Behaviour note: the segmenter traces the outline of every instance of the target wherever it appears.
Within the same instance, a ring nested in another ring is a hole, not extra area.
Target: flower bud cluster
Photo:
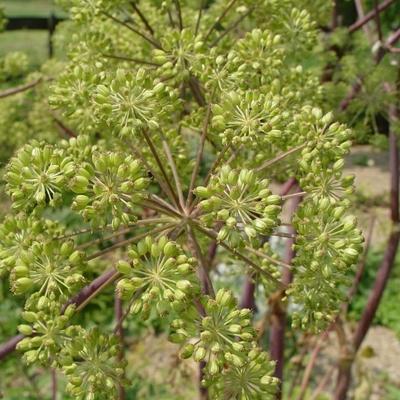
[[[124,277],[117,283],[117,289],[123,298],[130,298],[136,294],[141,294],[132,304],[131,311],[135,313],[141,313],[142,317],[148,316],[153,307],[160,316],[168,313],[174,308],[180,307],[182,303],[186,303],[194,296],[199,294],[199,288],[195,272],[196,264],[194,259],[185,255],[181,247],[163,236],[157,241],[148,236],[140,241],[127,252],[131,262],[119,261],[116,268]]]
[[[52,92],[49,98],[49,102],[52,107],[60,109],[65,117],[66,117],[75,124],[80,133],[94,133],[98,127],[94,115],[94,110],[92,104],[92,99],[93,93],[96,88],[102,81],[102,74],[98,73],[95,66],[85,65],[79,63],[68,67],[58,78],[57,84],[52,87]]]
[[[63,243],[59,241],[43,242],[34,242],[28,250],[22,251],[12,270],[10,275],[13,293],[18,294],[30,293],[33,290],[40,295],[48,297],[51,293],[62,297],[73,293],[75,289],[81,286],[85,282],[82,273],[85,269],[84,254],[75,248],[74,241],[70,240]]]
[[[54,207],[61,202],[61,194],[65,189],[69,178],[72,174],[74,170],[74,165],[69,158],[63,157],[62,153],[52,146],[33,141],[33,142],[22,147],[7,167],[6,177],[7,183],[7,191],[12,200],[12,207],[17,210],[31,211],[35,208],[42,208],[49,205]]]
[[[95,328],[87,331],[81,328],[76,335],[76,339],[66,343],[66,347],[61,354],[63,368],[68,380],[66,389],[76,400],[104,400],[116,398],[118,385],[123,381],[123,373],[124,375],[123,363],[118,360],[119,347],[117,338],[114,336],[101,334],[99,330]]]
[[[326,198],[332,203],[340,200],[354,192],[354,175],[343,176],[344,159],[340,159],[332,164],[331,168],[323,169],[321,164],[318,160],[311,163],[309,167],[310,172],[301,179],[300,180],[300,185],[305,192],[309,193],[314,198],[321,199]]]
[[[198,63],[204,50],[204,46],[203,42],[199,36],[194,36],[194,32],[190,29],[183,29],[182,31],[172,30],[167,30],[164,34],[161,40],[162,50],[158,49],[153,49],[153,58],[155,62],[161,65],[160,70],[161,75],[166,77],[175,76],[179,77],[179,80],[186,80],[192,71],[193,65]]]
[[[260,180],[254,171],[245,169],[239,170],[232,169],[228,166],[223,166],[217,174],[212,177],[207,187],[196,187],[195,194],[202,199],[200,206],[203,212],[203,219],[208,225],[219,221],[223,224],[218,235],[218,240],[222,241],[226,240],[234,247],[242,245],[244,241],[252,241],[259,235],[268,235],[279,223],[279,219],[281,199],[279,195],[273,195],[268,187],[269,183],[267,179]]]
[[[173,321],[171,325],[173,332],[171,336],[171,340],[178,343],[185,343],[181,350],[181,358],[187,358],[192,357],[196,361],[206,361],[205,371],[212,377],[218,374],[227,366],[233,366],[241,369],[246,363],[247,355],[248,351],[252,348],[252,344],[255,339],[255,332],[251,324],[251,311],[248,309],[237,309],[236,301],[231,291],[226,289],[220,289],[217,293],[215,299],[205,298],[204,311],[205,309],[205,315],[201,317],[200,321],[195,321],[188,315],[184,319],[179,318]],[[191,339],[199,335],[195,343]]]
[[[108,223],[111,216],[113,229],[117,229],[122,224],[127,224],[136,218],[133,212],[135,205],[139,204],[146,195],[146,190],[150,180],[144,176],[144,172],[139,162],[126,154],[111,152],[103,152],[95,151],[87,161],[77,170],[76,175],[70,180],[70,186],[72,190],[76,195],[72,204],[72,209],[78,211],[86,221],[90,221],[93,226],[100,226]]]
[[[24,352],[24,359],[28,364],[37,363],[47,366],[57,366],[56,358],[67,341],[75,334],[77,327],[68,325],[74,312],[74,307],[70,304],[62,314],[60,303],[43,296],[35,296],[35,301],[28,302],[27,310],[22,313],[22,316],[27,323],[18,326],[18,330],[26,337],[18,343],[17,349]]]
[[[29,66],[29,62],[28,58],[25,53],[20,52],[16,51],[12,52],[6,54],[3,58],[0,58],[0,83],[4,81],[18,78],[24,75],[28,70]],[[1,26],[1,20],[0,23]]]
[[[242,89],[248,91],[250,85],[251,89],[259,91],[261,85],[270,84],[273,80],[281,78],[281,71],[285,55],[284,47],[282,45],[282,39],[281,35],[276,35],[268,30],[255,29],[246,34],[244,38],[239,40],[228,54],[227,59],[232,69],[233,77],[237,83],[246,83]],[[265,119],[271,119],[268,109],[265,115]]]
[[[272,96],[268,94],[264,95],[259,90],[242,92],[234,91],[227,93],[222,99],[220,104],[213,104],[213,109],[212,127],[219,132],[223,144],[231,143],[235,144],[258,145],[261,143],[272,143],[279,140],[282,134],[283,122],[279,97]]]
[[[317,27],[314,21],[311,17],[311,14],[315,15],[315,3],[319,3],[324,0],[320,0],[310,3],[305,1],[293,3],[291,0],[271,0],[265,1],[247,0],[248,3],[252,4],[255,8],[254,16],[258,27],[266,27],[274,32],[279,33],[282,37],[282,41],[287,49],[288,53],[293,57],[299,54],[307,52],[316,44],[317,34],[318,34]],[[326,4],[331,2],[324,2],[326,9]]]
[[[346,210],[345,203],[332,202],[327,198],[314,199],[301,206],[294,220],[294,226],[297,232],[295,248],[296,256],[294,263],[296,267],[293,284],[287,293],[293,296],[293,301],[302,307],[293,314],[293,325],[316,330],[323,329],[332,319],[345,297],[343,289],[348,285],[348,273],[355,264],[362,249],[363,238],[360,231],[356,225],[356,219],[351,216],[345,216]]]
[[[248,400],[246,399],[259,400],[271,400],[275,399],[276,390],[279,380],[273,376],[274,370],[274,363],[270,361],[268,354],[255,347],[248,352],[248,358],[246,362],[243,366],[231,366],[223,370],[221,375],[217,377],[208,384],[204,382],[212,394],[212,398],[218,400],[233,399]]]
[[[59,224],[53,221],[44,219],[39,219],[32,216],[20,215],[8,215],[0,226],[0,276],[4,275],[10,271],[15,266],[18,259],[24,251],[28,251],[35,241],[41,242],[62,233],[63,230]]]
[[[297,116],[292,128],[296,130],[299,143],[304,143],[305,147],[302,151],[299,165],[302,170],[306,172],[310,172],[310,166],[312,161],[319,160],[321,167],[326,168],[338,160],[343,158],[348,152],[351,145],[350,137],[352,132],[343,125],[333,121],[333,113],[324,114],[320,108],[305,106]]]
[[[154,81],[150,74],[146,73],[146,70],[141,68],[135,73],[130,72],[129,70],[119,69],[112,74],[112,78],[109,83],[98,85],[93,97],[98,120],[103,122],[108,126],[112,128],[114,133],[118,135],[128,135],[137,134],[141,129],[152,130],[156,130],[160,128],[159,122],[161,118],[168,115],[174,110],[177,99],[176,91],[171,89],[160,81]]]

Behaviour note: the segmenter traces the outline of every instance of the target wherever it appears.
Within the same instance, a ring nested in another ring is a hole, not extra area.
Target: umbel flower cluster
[[[214,289],[209,248],[217,248],[216,257],[227,257],[268,291],[284,290],[294,310],[292,325],[314,331],[324,329],[338,311],[348,284],[347,280],[361,249],[362,239],[354,218],[348,215],[349,203],[345,196],[352,191],[352,178],[343,176],[343,159],[350,146],[351,132],[322,109],[322,93],[317,76],[301,62],[316,43],[315,9],[324,9],[327,1],[317,1],[312,11],[291,0],[214,0],[205,9],[200,1],[112,0],[62,0],[71,14],[69,60],[53,86],[49,101],[77,137],[51,144],[34,141],[22,147],[9,163],[5,176],[13,211],[0,228],[0,273],[9,278],[11,291],[25,299],[24,323],[19,327],[25,338],[18,345],[28,363],[40,363],[66,372],[68,392],[75,399],[113,399],[124,380],[124,364],[120,355],[121,345],[110,332],[83,326],[76,317],[85,304],[106,286],[114,283],[116,295],[124,300],[125,311],[118,325],[126,319],[161,317],[169,324],[170,340],[181,345],[180,356],[201,363],[203,384],[212,399],[273,399],[277,383],[269,356],[259,347],[250,309],[240,309],[231,288]],[[281,269],[287,267],[267,242],[270,238],[282,236],[282,223],[293,223],[296,255],[291,266],[294,281],[285,287],[279,280]],[[302,201],[293,221],[285,221],[281,209],[289,197],[277,195],[269,183],[294,177],[300,185]],[[72,232],[58,220],[62,212],[68,212],[81,222],[83,229]],[[105,272],[93,261],[111,254],[115,269]],[[109,277],[101,284],[83,286],[94,274]]]

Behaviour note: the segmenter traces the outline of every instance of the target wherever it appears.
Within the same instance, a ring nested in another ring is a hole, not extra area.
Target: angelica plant
[[[76,138],[48,144],[34,140],[21,148],[6,168],[7,191],[12,201],[13,223],[6,221],[0,230],[2,274],[9,275],[12,291],[25,299],[26,309],[20,331],[26,337],[17,346],[29,363],[41,362],[65,372],[68,392],[75,399],[114,399],[124,384],[124,363],[119,355],[122,346],[105,326],[101,331],[77,324],[76,315],[87,302],[113,281],[117,297],[123,299],[126,312],[118,319],[116,330],[120,333],[125,319],[145,319],[156,313],[168,323],[171,341],[180,345],[180,357],[200,362],[202,393],[214,399],[272,399],[279,380],[273,377],[273,363],[259,345],[250,309],[240,309],[231,288],[215,289],[213,266],[224,256],[240,266],[241,273],[264,287],[267,295],[281,289],[295,308],[293,326],[316,332],[326,328],[339,309],[351,272],[361,248],[362,239],[354,218],[348,215],[352,178],[343,177],[343,159],[350,147],[351,131],[321,109],[322,89],[313,72],[301,64],[316,42],[317,26],[309,10],[290,0],[217,0],[208,5],[196,1],[63,0],[71,15],[71,36],[68,63],[52,85],[49,103],[76,131]],[[288,237],[282,230],[282,206],[290,196],[301,196],[303,200],[294,218],[296,256],[291,265],[285,264],[267,242],[271,237]],[[62,208],[81,218],[82,229],[71,233],[59,220],[52,229],[44,229],[49,215],[55,215]],[[287,196],[276,194],[269,184],[283,179],[296,178],[304,191]],[[97,280],[80,290],[92,273],[87,262],[105,257],[114,269],[99,273]],[[293,282],[287,285],[279,280],[284,268],[293,270]],[[10,255],[22,240],[24,248]],[[82,232],[90,238],[81,242]]]

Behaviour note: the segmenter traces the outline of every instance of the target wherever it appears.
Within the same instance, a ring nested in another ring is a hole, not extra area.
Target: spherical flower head
[[[137,219],[133,213],[134,208],[138,206],[143,198],[146,197],[146,191],[149,181],[145,176],[142,167],[138,161],[121,153],[109,152],[105,153],[99,152],[94,152],[91,157],[91,163],[85,163],[78,171],[76,175],[70,182],[70,187],[77,195],[73,201],[72,208],[80,212],[86,221],[90,221],[93,226],[101,226],[109,223],[110,218],[114,229],[116,229],[122,224],[127,224]]]
[[[2,69],[2,73],[6,76],[7,79],[14,79],[19,77],[23,75],[28,72],[29,66],[29,61],[27,55],[18,51],[10,52],[6,54],[4,58],[0,64],[0,68]]]
[[[344,159],[340,159],[332,164],[331,168],[323,168],[318,159],[310,164],[310,171],[304,178],[300,179],[300,185],[304,191],[310,194],[313,198],[318,199],[327,198],[332,203],[338,202],[354,192],[354,176],[352,175],[343,176],[342,172],[344,164]]]
[[[215,130],[219,131],[223,144],[233,144],[235,145],[246,144],[246,146],[258,146],[263,143],[273,143],[281,138],[283,126],[282,115],[279,97],[261,94],[259,91],[248,91],[244,92],[231,92],[223,97],[221,104],[215,104],[212,109],[213,111],[212,126]]]
[[[286,24],[287,37],[289,38],[292,49],[303,50],[309,49],[315,44],[317,36],[316,23],[312,20],[308,11],[304,9],[293,8],[289,16],[288,14],[285,22]]]
[[[131,262],[121,261],[116,266],[117,270],[123,274],[124,278],[118,282],[117,289],[123,297],[129,298],[133,296],[138,295],[131,308],[133,312],[141,312],[143,316],[147,316],[153,307],[161,316],[169,312],[173,304],[180,303],[187,303],[195,295],[199,293],[199,287],[195,272],[196,264],[194,259],[186,256],[180,246],[163,236],[157,241],[148,236],[127,252]]]
[[[32,246],[27,250],[22,252],[10,274],[12,289],[15,294],[22,294],[33,290],[42,296],[47,296],[54,295],[61,299],[66,299],[67,295],[73,294],[77,288],[83,285],[85,280],[81,271],[85,270],[84,254],[75,249],[74,241],[63,242],[54,240],[50,242],[34,242]]]
[[[129,135],[139,135],[142,129],[151,130],[160,129],[158,120],[174,109],[174,103],[176,99],[176,93],[170,90],[161,82],[154,81],[151,77],[144,69],[140,69],[135,73],[126,70],[118,69],[113,75],[113,77],[108,85],[102,84],[97,87],[94,96],[94,101],[96,106],[96,114],[97,118],[113,128],[115,134],[124,136]]]
[[[35,241],[43,241],[55,235],[61,234],[63,230],[56,222],[37,218],[33,216],[27,216],[23,214],[7,216],[0,226],[0,276],[4,275],[10,271],[16,264],[16,262],[24,251],[28,251]]]
[[[227,56],[233,70],[232,73],[237,82],[241,82],[246,81],[247,85],[253,89],[260,90],[260,86],[266,84],[271,84],[273,80],[281,78],[281,71],[285,53],[282,43],[282,37],[268,30],[255,29],[246,34],[245,37],[237,41]]]
[[[94,117],[94,112],[92,104],[92,96],[97,86],[101,81],[100,74],[92,66],[80,63],[75,63],[61,73],[52,89],[52,93],[49,97],[49,103],[54,108],[60,109],[63,114],[68,117],[68,120],[72,121],[80,133],[94,133],[98,127],[97,122]]]
[[[293,316],[293,325],[317,331],[324,328],[332,319],[345,297],[344,289],[350,284],[348,273],[355,265],[362,250],[363,237],[356,225],[356,219],[351,216],[345,216],[346,207],[340,203],[331,203],[327,197],[322,199],[309,201],[302,205],[294,220],[294,226],[297,232],[295,248],[296,252],[294,280],[292,286],[287,293],[293,295],[293,301],[300,306],[300,310],[295,312]]]
[[[160,73],[166,76],[177,75],[181,79],[187,79],[195,64],[199,63],[201,56],[204,51],[204,44],[199,36],[196,37],[192,29],[174,30],[168,29],[164,34],[161,40],[162,50],[157,49],[153,50],[154,61],[160,64]]]
[[[57,365],[57,357],[61,350],[70,339],[70,335],[77,328],[69,326],[69,322],[74,312],[74,308],[71,304],[62,312],[62,305],[57,301],[35,294],[28,300],[26,312],[21,313],[26,323],[18,326],[19,331],[26,336],[23,340],[18,343],[17,349],[24,352],[23,358],[27,364],[38,363],[45,366]]]
[[[66,183],[74,168],[70,159],[64,157],[53,147],[49,145],[44,145],[35,141],[30,144],[25,145],[9,163],[6,174],[7,190],[12,200],[12,205],[13,209],[30,211],[37,207],[42,208],[47,205],[54,206],[61,202],[61,194],[65,189]]]
[[[123,381],[123,364],[118,359],[119,348],[118,341],[116,337],[101,334],[97,328],[86,331],[81,328],[77,333],[75,339],[69,342],[63,352],[63,370],[67,376],[68,382],[66,389],[75,398],[81,400],[106,400],[116,398],[118,385]]]
[[[229,366],[241,367],[245,365],[247,352],[251,349],[252,343],[255,339],[255,332],[251,325],[251,311],[247,309],[238,310],[236,301],[231,291],[222,289],[217,292],[215,299],[207,298],[206,296],[204,305],[205,315],[198,320],[194,320],[191,315],[185,315],[185,312],[181,313],[183,319],[172,321],[173,334],[171,336],[171,340],[182,343],[186,342],[181,351],[181,355],[184,359],[193,356],[195,361],[206,361],[205,371],[211,378],[221,372],[224,367]],[[193,344],[190,339],[197,335],[200,337]]]
[[[318,160],[322,168],[327,168],[337,161],[343,158],[349,151],[351,144],[350,139],[352,135],[351,131],[343,125],[333,121],[333,113],[324,114],[320,108],[308,106],[304,106],[297,116],[296,115],[292,125],[292,129],[301,144],[305,145],[301,152],[301,158],[298,164],[304,173],[309,173],[313,161]]]
[[[270,361],[267,353],[262,351],[258,348],[254,348],[249,351],[245,362],[243,366],[231,366],[223,370],[222,373],[209,383],[209,389],[213,397],[217,400],[231,399],[244,400],[274,400],[279,380],[273,376],[274,370],[274,363]]]
[[[92,159],[93,154],[100,150],[101,146],[97,143],[94,145],[93,140],[89,135],[83,134],[78,135],[80,136],[70,138],[69,140],[62,140],[59,145],[61,149],[64,153],[65,157],[70,157],[74,161],[75,165],[80,165],[88,160]]]
[[[265,179],[260,179],[253,171],[245,169],[240,170],[233,170],[228,166],[224,166],[217,175],[212,177],[208,186],[196,188],[195,192],[197,196],[203,199],[200,203],[203,214],[203,221],[209,225],[219,221],[222,225],[217,238],[222,241],[227,240],[232,246],[237,247],[243,245],[244,241],[248,242],[257,239],[258,235],[268,235],[279,223],[281,197],[272,194],[268,187],[269,181]]]

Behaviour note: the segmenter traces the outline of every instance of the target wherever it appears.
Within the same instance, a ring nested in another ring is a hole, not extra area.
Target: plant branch
[[[57,400],[57,372],[55,368],[52,368],[51,371],[51,392],[52,394],[51,399],[53,400]]]
[[[202,252],[199,244],[196,237],[195,233],[189,223],[188,226],[188,233],[192,241],[196,256],[200,263],[199,278],[202,285],[202,290],[203,294],[205,294],[215,297],[215,292],[209,275],[205,257]]]
[[[108,58],[114,59],[131,62],[139,64],[148,65],[157,67],[161,66],[161,65],[151,61],[124,56],[111,54],[101,53],[101,56]]]
[[[105,11],[102,11],[102,14],[113,20],[115,22],[125,27],[136,34],[142,38],[154,47],[160,50],[163,50],[160,44],[140,31],[133,27],[129,24],[117,18],[110,14]]]
[[[204,120],[200,142],[196,157],[195,165],[192,173],[190,183],[187,200],[187,207],[190,207],[193,199],[193,192],[200,165],[203,155],[205,142],[207,137],[208,129],[211,117],[211,109],[212,105],[211,100],[207,108],[206,115]],[[213,98],[213,95],[210,97]]]
[[[179,204],[182,211],[185,211],[185,204],[183,194],[182,185],[180,179],[175,162],[172,155],[172,152],[166,138],[163,134],[161,134],[162,138],[162,142],[164,151],[168,160],[173,176],[178,195],[179,200]]]
[[[355,5],[357,10],[358,18],[360,20],[365,17],[364,8],[362,2],[362,0],[354,0]],[[371,41],[371,33],[368,25],[367,23],[362,26],[362,27],[369,41]]]
[[[191,75],[188,82],[189,86],[194,97],[197,103],[200,107],[205,107],[206,105],[206,101],[203,93],[201,89],[199,81],[192,75]]]
[[[183,24],[182,15],[181,9],[180,2],[179,0],[173,0],[175,7],[177,11],[178,19],[179,28],[182,32],[183,28]]]
[[[140,10],[134,1],[131,1],[130,3],[132,7],[137,14],[147,30],[151,35],[152,36],[154,36],[154,29],[153,29],[145,16]]]
[[[282,398],[282,385],[283,379],[284,357],[286,319],[287,309],[284,301],[285,293],[283,290],[277,290],[271,297],[269,302],[271,307],[270,318],[270,329],[269,348],[272,360],[276,361],[274,374],[280,381],[276,398],[278,400]],[[294,228],[290,226],[289,240],[285,242],[285,252],[284,263],[290,265],[295,255],[293,246],[295,233]],[[291,221],[303,197],[294,197],[290,200],[288,212]],[[282,275],[282,279],[281,286],[286,287],[291,283],[293,276],[291,268],[284,268]],[[301,190],[296,181],[294,183],[285,185],[284,190],[291,190],[287,187],[292,187],[297,192]]]
[[[231,149],[232,145],[231,142],[230,144],[225,146],[219,153],[213,164],[208,172],[204,182],[204,186],[208,186],[207,185],[212,175],[216,170],[220,164],[222,162],[223,158],[229,149]]]
[[[321,350],[325,340],[328,337],[329,329],[330,328],[326,329],[318,339],[316,344],[312,352],[309,360],[306,367],[301,384],[300,391],[299,396],[298,394],[297,400],[303,400],[307,390],[311,376],[312,371],[316,363],[319,354]]]
[[[237,28],[242,21],[249,15],[254,11],[254,7],[253,7],[249,9],[242,15],[233,23],[227,28],[223,31],[223,33],[212,42],[210,46],[213,47],[214,47],[230,32]]]
[[[213,31],[221,22],[230,10],[233,7],[237,0],[231,0],[228,4],[226,8],[224,9],[222,13],[213,25],[211,26],[204,39],[206,42]]]
[[[396,1],[394,0],[385,0],[381,3],[373,10],[365,15],[365,16],[357,21],[348,28],[349,33],[352,33],[356,31],[362,27],[374,18],[375,18],[375,16],[383,11],[387,8],[393,3]]]
[[[179,202],[177,197],[175,193],[169,178],[165,170],[160,158],[154,145],[150,137],[145,129],[141,130],[141,131],[157,164],[166,183],[168,187],[171,199],[175,204],[175,205],[179,207]]]
[[[3,98],[17,94],[28,90],[36,86],[42,82],[43,80],[44,79],[40,78],[36,80],[27,84],[11,88],[8,89],[2,92],[0,92],[0,99]]]
[[[289,150],[279,154],[275,157],[272,159],[268,160],[258,167],[256,169],[257,172],[261,171],[282,160],[288,156],[302,149],[307,145],[303,144]]]
[[[119,362],[123,362],[124,358],[124,332],[121,320],[123,315],[122,308],[122,300],[118,292],[115,290],[114,297],[114,312],[116,323],[116,327],[114,332],[118,339],[120,348],[117,357]],[[118,400],[125,400],[126,396],[125,390],[123,384],[118,383]]]
[[[231,247],[223,241],[218,241],[219,244],[238,258],[242,260],[261,274],[267,277],[268,279],[279,287],[283,289],[285,288],[284,285],[275,278],[267,271],[266,271],[261,268],[250,259],[235,249]],[[212,230],[202,227],[200,224],[196,223],[195,228],[209,237],[213,239],[217,239],[217,233]]]
[[[382,29],[381,24],[379,8],[378,0],[374,0],[374,10],[375,14],[374,14],[377,31],[379,41],[382,41],[383,37]]]
[[[196,22],[195,31],[195,35],[196,37],[199,31],[201,19],[202,19],[203,9],[205,5],[206,0],[201,0],[200,5]]]

